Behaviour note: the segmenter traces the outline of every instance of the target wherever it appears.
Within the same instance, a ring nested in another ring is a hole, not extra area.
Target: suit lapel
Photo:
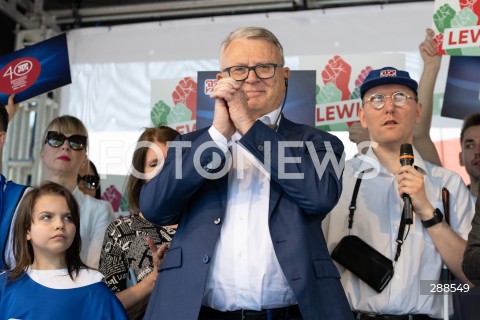
[[[228,193],[228,174],[225,174],[222,178],[214,180],[215,185],[224,210],[226,210],[227,197]],[[272,180],[270,183],[270,190],[269,213],[269,217],[272,215],[273,211],[277,204],[283,192],[283,190],[278,183]],[[292,127],[293,123],[287,119],[286,120],[282,114],[282,118],[279,125],[278,132],[287,137],[291,135],[290,128]]]
[[[269,219],[272,215],[273,211],[277,204],[283,191],[279,184],[272,180],[270,183],[270,192],[269,211]]]
[[[226,206],[228,190],[228,174],[225,174],[224,176],[218,179],[214,180],[215,185],[224,210],[226,210]]]
[[[280,185],[276,182],[272,180],[271,179],[270,186],[270,192],[269,213],[269,217],[271,217],[272,213],[278,202],[283,192],[283,190]],[[284,117],[283,113],[282,116],[278,129],[278,132],[282,134],[284,137],[288,137],[290,134],[289,130],[293,123]]]

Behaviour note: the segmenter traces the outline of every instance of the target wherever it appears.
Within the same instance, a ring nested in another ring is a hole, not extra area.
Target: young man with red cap
[[[344,188],[339,202],[330,214],[324,226],[327,230],[327,243],[331,253],[346,235],[356,235],[377,252],[365,251],[360,260],[346,268],[347,263],[337,264],[341,274],[341,280],[351,307],[357,319],[426,319],[443,317],[443,287],[437,286],[444,262],[454,275],[463,281],[467,281],[460,266],[474,210],[474,206],[468,190],[458,174],[423,160],[416,149],[412,147],[414,127],[422,117],[422,107],[417,98],[418,83],[406,72],[389,66],[371,71],[360,88],[363,105],[358,114],[362,126],[369,129],[371,144],[366,154],[347,161],[343,177]],[[379,265],[393,269],[393,273],[364,274],[354,269],[363,263],[372,271],[376,261],[367,259],[380,254],[389,259]],[[442,204],[442,190],[445,186],[450,192],[450,225],[445,222],[444,215],[445,209]],[[413,165],[401,165],[399,157],[402,144],[409,144],[413,154],[408,157],[414,161]],[[382,286],[373,288],[372,281],[363,281],[360,277],[380,282]]]

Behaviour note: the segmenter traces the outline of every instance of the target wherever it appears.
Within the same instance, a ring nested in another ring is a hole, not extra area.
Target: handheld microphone
[[[406,143],[401,145],[400,152],[400,163],[402,166],[407,165],[413,165],[414,161],[413,149],[411,144]],[[407,194],[403,194],[404,206],[403,216],[406,224],[413,224],[413,210],[410,196]]]

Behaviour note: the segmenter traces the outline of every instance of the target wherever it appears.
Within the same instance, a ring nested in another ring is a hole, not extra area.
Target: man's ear
[[[360,121],[360,124],[363,126],[361,127],[367,128],[367,125],[365,117],[364,108],[362,107],[361,106],[358,110],[358,117]]]
[[[417,124],[421,122],[423,111],[423,106],[422,104],[418,102],[417,105],[417,109],[416,107],[417,113],[416,122],[414,123],[418,123]]]
[[[286,80],[287,79],[290,77],[291,70],[287,67],[284,67],[283,72],[283,76]]]
[[[462,166],[463,168],[464,164],[463,157],[463,153],[461,152],[459,152],[459,162],[460,166]]]

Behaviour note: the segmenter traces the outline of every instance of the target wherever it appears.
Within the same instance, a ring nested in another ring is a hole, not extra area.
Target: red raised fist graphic
[[[118,212],[120,205],[120,203],[122,196],[121,194],[114,185],[110,185],[105,191],[102,195],[102,199],[110,203],[114,211],[114,212]]]
[[[188,107],[192,112],[192,120],[196,119],[196,110],[197,88],[197,83],[190,77],[185,77],[184,79],[180,80],[174,92],[172,92],[172,97],[175,105],[181,103]]]
[[[444,49],[443,48],[443,34],[437,34],[433,39],[437,47],[437,54],[442,55],[444,55],[446,53]]]
[[[366,66],[364,69],[363,68],[355,81],[355,86],[358,87],[362,85],[364,81],[367,76],[372,69],[372,67],[370,66]]]
[[[334,56],[332,60],[331,58],[322,73],[322,76],[324,84],[333,83],[342,93],[342,100],[348,100],[350,97],[350,91],[348,87],[350,81],[351,71],[351,66],[343,60],[343,58],[339,56]]]

